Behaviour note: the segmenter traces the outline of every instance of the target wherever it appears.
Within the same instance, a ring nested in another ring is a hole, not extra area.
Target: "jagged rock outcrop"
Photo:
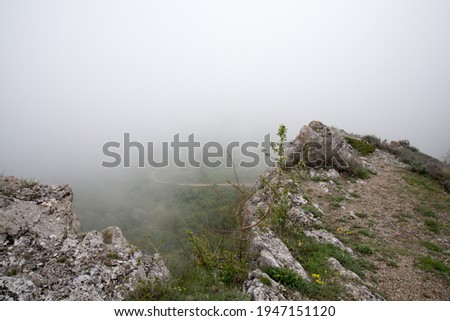
[[[310,168],[320,168],[335,169],[339,171],[344,171],[348,169],[349,163],[356,162],[360,162],[356,153],[344,138],[345,132],[327,126],[318,121],[313,121],[308,125],[303,126],[298,135],[294,140],[291,147],[286,150],[287,167],[292,167],[301,162]],[[329,175],[335,175],[334,171]]]
[[[118,227],[110,227],[101,232],[91,231],[84,235],[79,235],[79,222],[75,214],[71,209],[73,194],[68,185],[49,186],[12,177],[0,177],[0,300],[120,300],[125,298],[128,292],[133,290],[139,281],[154,280],[168,281],[170,274],[161,257],[157,254],[152,256],[144,254],[126,240]]]
[[[328,184],[333,186],[335,180],[340,179],[342,172],[350,173],[355,166],[370,169],[370,164],[361,157],[357,153],[345,140],[346,132],[330,128],[319,122],[313,121],[309,125],[304,126],[286,153],[287,165],[286,171],[279,168],[269,168],[256,183],[251,197],[247,202],[245,208],[245,215],[248,226],[252,226],[249,242],[249,248],[254,258],[253,263],[254,269],[244,284],[244,292],[250,295],[253,300],[295,300],[299,298],[305,299],[305,294],[292,291],[279,291],[285,289],[260,270],[267,267],[274,268],[284,268],[294,272],[305,282],[321,282],[317,275],[309,274],[297,259],[291,254],[290,250],[274,230],[270,223],[271,211],[283,202],[287,217],[283,218],[294,229],[301,230],[304,235],[313,239],[320,243],[329,243],[349,253],[353,257],[357,257],[352,249],[344,245],[332,232],[325,230],[321,217],[327,214],[316,204],[304,197],[304,190],[300,183],[301,177],[320,178],[317,184],[328,191]],[[328,259],[329,269],[336,271],[338,280],[334,280],[348,291],[342,299],[355,300],[381,300],[382,298],[369,289],[369,285],[354,273],[345,269],[334,257]],[[294,167],[300,163],[301,167]]]
[[[383,298],[369,289],[369,287],[372,285],[364,281],[354,272],[344,268],[338,260],[332,257],[331,256],[328,260],[330,267],[335,270],[338,274],[340,278],[339,283],[343,285],[347,290],[349,294],[349,299],[353,300],[368,301],[379,301],[383,300]]]
[[[285,287],[272,280],[267,274],[257,269],[249,273],[248,279],[244,282],[243,289],[244,293],[250,295],[251,300],[258,301],[285,301],[287,300],[284,294],[286,291]]]
[[[331,233],[323,229],[313,229],[311,230],[305,230],[305,235],[311,237],[315,238],[318,242],[323,243],[327,243],[332,244],[348,252],[353,255],[353,250],[348,247],[347,247],[335,236]]]

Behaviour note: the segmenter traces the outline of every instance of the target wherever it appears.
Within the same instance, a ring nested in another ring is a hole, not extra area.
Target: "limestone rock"
[[[0,177],[0,193],[2,201],[0,207],[0,300],[120,300],[125,298],[128,292],[133,290],[139,281],[159,279],[166,282],[171,276],[159,254],[152,256],[144,254],[126,241],[119,227],[109,227],[102,232],[90,231],[83,237],[79,236],[79,220],[71,209],[73,194],[68,185],[49,186],[32,182],[28,182],[12,177]]]
[[[383,298],[369,289],[370,284],[363,281],[357,274],[352,271],[346,269],[341,265],[339,261],[334,258],[330,257],[328,260],[329,266],[339,273],[339,283],[343,285],[347,290],[349,294],[349,299],[353,300],[362,301],[379,301],[383,300]]]
[[[302,266],[294,258],[284,243],[278,238],[274,234],[270,229],[266,231],[258,231],[251,240],[250,245],[251,249],[250,251],[254,253],[260,253],[257,261],[258,267],[264,267],[266,266],[282,268],[288,268],[296,271],[299,276],[305,280],[309,280],[309,276]]]
[[[244,282],[243,289],[243,293],[250,295],[251,300],[256,301],[285,301],[286,299],[283,293],[287,292],[284,287],[271,279],[266,273],[264,273],[258,269],[257,269],[249,273],[248,279]]]
[[[353,250],[347,247],[338,239],[331,233],[325,230],[321,229],[320,230],[316,230],[304,231],[305,235],[311,237],[315,238],[318,242],[323,243],[329,243],[335,245],[351,254],[353,254]]]

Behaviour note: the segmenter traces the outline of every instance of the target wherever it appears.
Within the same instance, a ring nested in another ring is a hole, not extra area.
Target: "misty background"
[[[445,1],[281,1],[154,1],[4,1],[0,2],[0,170],[6,174],[33,178],[52,183],[63,183],[105,172],[101,167],[103,144],[108,141],[121,141],[124,132],[129,132],[132,138],[142,142],[171,140],[177,132],[184,137],[193,132],[201,141],[262,140],[265,133],[275,132],[280,123],[286,123],[291,140],[303,125],[314,119],[358,134],[373,134],[388,139],[406,139],[426,153],[441,159],[449,148],[450,136],[450,1]]]
[[[158,179],[171,184],[163,184],[151,178],[151,169],[107,169],[100,166],[102,160],[110,160],[102,154],[102,146],[109,141],[123,142],[123,133],[130,133],[131,139],[143,143],[169,141],[179,132],[182,141],[192,132],[200,142],[262,141],[266,133],[274,133],[282,122],[288,127],[288,139],[293,139],[303,125],[315,120],[358,134],[372,134],[390,140],[409,139],[412,145],[440,160],[450,147],[450,2],[446,0],[308,1],[220,0],[214,1],[136,0],[118,1],[108,0],[48,1],[0,0],[0,174],[31,178],[46,183],[69,183],[75,192],[74,209],[80,218],[83,230],[102,229],[110,225],[120,226],[126,237],[139,246],[150,236],[153,247],[161,241],[173,262],[180,262],[180,244],[186,244],[185,229],[199,230],[205,222],[221,227],[239,196],[234,189],[227,187],[206,188],[172,185],[178,181],[201,183],[234,180],[234,171],[202,170],[190,172],[168,169],[158,172]],[[251,183],[265,168],[259,167],[250,172],[237,169],[242,182]]]

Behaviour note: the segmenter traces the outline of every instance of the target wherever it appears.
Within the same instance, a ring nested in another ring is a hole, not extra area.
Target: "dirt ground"
[[[327,182],[308,181],[303,184],[305,192],[313,198],[324,211],[323,221],[327,229],[333,232],[348,246],[354,249],[363,244],[371,249],[358,254],[373,263],[373,269],[366,273],[366,279],[371,282],[376,290],[388,300],[450,300],[450,282],[448,275],[421,267],[419,263],[422,257],[431,257],[448,265],[450,249],[450,201],[449,194],[444,191],[442,187],[432,180],[409,171],[404,164],[396,161],[391,155],[377,151],[366,160],[376,169],[377,174],[366,180],[350,181],[343,177]],[[437,245],[432,250],[423,243]],[[426,221],[434,226],[427,226]],[[346,198],[339,201],[337,197]],[[374,253],[363,253],[368,251]]]

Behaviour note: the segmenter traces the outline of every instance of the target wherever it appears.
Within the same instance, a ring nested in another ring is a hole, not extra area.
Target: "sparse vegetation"
[[[355,215],[360,218],[367,218],[367,214],[363,212],[356,212]]]
[[[12,268],[6,272],[6,275],[10,277],[13,276],[17,275],[19,273],[19,269],[17,268]]]
[[[365,179],[369,179],[372,173],[359,162],[353,159],[348,159],[347,161],[348,167],[346,168],[346,172],[351,176],[356,178]]]
[[[366,236],[370,238],[374,238],[376,237],[376,233],[372,230],[367,228],[365,229],[360,230],[360,232],[361,234]]]
[[[368,245],[366,244],[357,244],[355,248],[356,248],[357,251],[363,254],[371,255],[375,253],[374,249]]]
[[[367,156],[375,151],[375,147],[371,144],[366,141],[350,137],[346,136],[345,139],[353,148],[363,156]]]
[[[286,227],[289,218],[288,213],[289,209],[288,198],[288,191],[284,190],[283,192],[278,194],[275,204],[272,208],[271,215],[271,222],[276,231],[282,234]]]
[[[330,181],[330,178],[327,177],[322,175],[316,175],[312,177],[312,180],[315,182],[326,182]]]
[[[301,206],[302,209],[312,214],[317,218],[323,217],[322,216],[322,214],[318,208],[317,208],[313,205],[307,204],[305,204]]]
[[[287,127],[283,124],[281,124],[278,129],[277,134],[278,138],[279,138],[278,142],[272,142],[271,145],[272,148],[276,154],[276,158],[275,160],[280,168],[285,168],[286,164],[285,150],[285,146],[287,139]],[[268,150],[264,152],[268,153]]]
[[[356,192],[352,191],[354,192],[350,192],[349,195],[354,198],[360,198],[360,195]]]
[[[340,207],[343,200],[345,200],[345,196],[341,195],[332,195],[330,198],[331,203],[330,204],[333,209],[336,209]]]
[[[430,217],[436,218],[437,217],[436,213],[432,210],[422,205],[420,205],[415,208],[415,209],[420,213],[425,216]]]
[[[382,141],[378,138],[374,136],[364,136],[364,140],[376,147],[398,156],[400,160],[406,164],[410,165],[410,170],[420,174],[429,176],[436,180],[450,193],[450,165],[440,161],[439,160],[421,152],[416,148],[410,145],[409,141],[405,140],[401,140],[395,144],[390,144],[385,141]]]
[[[440,225],[437,221],[433,220],[425,220],[424,223],[425,225],[428,229],[429,230],[434,233],[439,233],[440,229]]]
[[[103,240],[104,243],[107,244],[111,244],[112,242],[112,237],[113,235],[111,229],[107,228],[108,229],[103,230],[102,234]]]
[[[259,279],[264,285],[271,286],[271,280],[268,278],[264,276],[260,276]]]
[[[271,278],[290,289],[297,291],[311,298],[318,300],[340,300],[340,294],[344,291],[339,285],[335,284],[328,284],[325,286],[321,284],[314,282],[310,282],[303,279],[299,277],[295,271],[285,268],[267,267],[262,270],[268,274]]]
[[[450,282],[450,267],[447,265],[442,261],[434,258],[430,256],[425,256],[427,257],[420,257],[418,260],[419,266],[422,270],[429,271],[446,278],[447,282]]]
[[[420,244],[424,247],[432,251],[437,252],[442,252],[442,248],[438,245],[434,243],[427,241],[422,241]]]
[[[119,260],[120,258],[119,254],[116,252],[109,252],[107,256],[109,259],[114,260]]]

